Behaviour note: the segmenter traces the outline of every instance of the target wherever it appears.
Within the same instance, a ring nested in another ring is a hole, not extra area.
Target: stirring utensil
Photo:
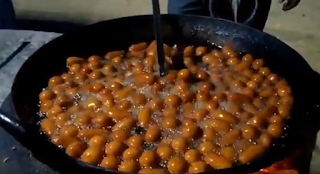
[[[234,21],[234,22],[238,22],[238,9],[241,2],[241,0],[231,0],[231,5],[233,13]]]
[[[159,72],[159,75],[162,76],[166,75],[168,72],[168,68],[166,63],[165,60],[164,48],[163,43],[161,29],[160,27],[161,23],[161,17],[160,13],[159,0],[152,0],[153,15],[154,23],[154,30],[156,42],[157,48],[157,56]]]

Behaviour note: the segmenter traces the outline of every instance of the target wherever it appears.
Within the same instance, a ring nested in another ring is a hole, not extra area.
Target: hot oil
[[[106,87],[110,87],[116,77],[123,76],[124,78],[118,82],[124,87],[133,87],[136,93],[143,94],[147,100],[146,104],[132,107],[127,110],[132,118],[137,119],[140,110],[150,106],[148,103],[153,100],[163,100],[170,95],[180,95],[180,93],[174,84],[179,81],[177,79],[173,84],[167,83],[161,85],[165,87],[161,91],[155,94],[153,92],[151,86],[147,85],[137,87],[135,84],[135,74],[129,71],[133,64],[140,64],[144,61],[132,58],[123,60],[124,67],[120,65],[114,65],[118,72],[110,74],[106,73],[101,70],[106,77],[95,80],[87,79],[79,85],[87,84],[91,84],[93,81],[101,83]],[[230,109],[235,104],[227,99],[228,95],[234,93],[238,93],[243,94],[243,90],[239,87],[230,85],[228,79],[235,80],[237,79],[237,72],[225,65],[225,60],[213,67],[209,67],[208,64],[202,62],[202,56],[196,56],[192,59],[199,66],[201,70],[212,76],[216,76],[220,80],[216,81],[211,78],[208,80],[215,88],[209,91],[210,97],[217,96],[224,96],[220,99],[218,99],[218,105],[216,109],[231,112]],[[161,144],[162,139],[166,138],[171,140],[182,137],[182,124],[187,118],[181,105],[175,108],[178,112],[175,116],[179,123],[177,127],[170,129],[163,129],[162,127],[164,116],[163,110],[152,112],[150,125],[156,125],[161,128],[161,138],[157,141],[144,144],[143,150],[156,150]],[[101,93],[94,93],[89,90],[84,90],[79,92],[74,99],[74,105],[79,105],[83,108],[87,107],[87,101],[93,98],[97,99],[103,103]],[[247,140],[238,138],[231,146],[235,148],[237,152],[236,156],[251,145],[253,144],[257,144],[257,140]],[[240,110],[232,114],[236,116],[238,120],[237,122],[229,124],[231,130],[239,129],[243,126],[248,124],[240,121],[241,119],[239,113],[243,111],[243,107],[249,103],[243,102],[240,106]],[[196,94],[202,92],[201,87],[203,80],[196,79],[194,74],[188,89],[188,91]],[[196,137],[188,141],[188,147],[197,149],[204,141],[201,137],[202,132],[200,131]],[[203,130],[212,126],[207,123],[208,120],[212,119],[212,115],[208,114],[204,116],[202,120],[197,120],[196,125],[202,130]],[[192,102],[193,104],[193,109],[189,115],[193,116],[196,110],[204,108],[207,106],[207,101],[202,101],[194,99]],[[219,142],[223,136],[228,132],[223,131],[221,132],[216,132],[214,144],[219,148],[213,150],[219,154],[220,143]],[[140,125],[136,124],[131,132],[131,136],[139,134],[145,134],[146,129]],[[71,114],[71,119],[66,123],[72,125],[75,119],[85,111],[81,110]],[[130,95],[116,102],[114,108],[122,101],[129,101],[131,104],[135,102],[134,95]],[[102,105],[100,108],[96,108],[96,112],[107,115],[110,110],[111,109]],[[214,49],[221,49],[211,44],[207,49],[212,51]],[[160,161],[159,165],[164,168],[167,161]],[[106,64],[110,64],[110,60],[104,60],[99,63]],[[256,108],[258,112],[266,106],[264,105]],[[266,128],[260,129],[258,130],[262,133],[267,132]],[[94,128],[95,125],[89,124],[86,128]],[[159,73],[153,70],[153,72],[146,72],[155,75]],[[177,155],[184,155],[179,152],[175,152],[174,156]],[[108,137],[108,143],[112,140]],[[241,57],[245,54],[243,53],[238,57]],[[181,48],[175,47],[179,50]],[[83,129],[83,127],[78,128]]]

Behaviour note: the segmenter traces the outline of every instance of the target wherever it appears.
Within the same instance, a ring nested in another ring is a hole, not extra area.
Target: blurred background
[[[66,32],[84,24],[90,24],[98,21],[125,16],[144,14],[147,14],[151,12],[151,1],[147,0],[27,0],[12,0],[17,17],[19,20],[19,28],[25,29],[60,32]],[[278,4],[278,0],[274,0],[272,6],[270,14],[265,31],[278,37],[296,49],[308,60],[315,70],[320,71],[320,61],[318,61],[320,50],[317,45],[320,45],[320,34],[318,30],[320,27],[320,21],[318,17],[320,16],[320,0],[302,0],[299,6],[292,10],[287,12],[283,12],[280,5]],[[162,13],[166,13],[167,0],[160,0]]]

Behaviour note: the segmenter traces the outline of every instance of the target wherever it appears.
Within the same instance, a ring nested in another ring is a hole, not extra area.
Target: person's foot
[[[300,0],[279,0],[279,3],[283,4],[282,9],[285,11],[291,10],[293,8],[297,6],[300,2]]]

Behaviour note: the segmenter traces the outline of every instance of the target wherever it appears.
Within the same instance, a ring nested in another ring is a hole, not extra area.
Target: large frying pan
[[[69,157],[60,149],[51,143],[46,136],[40,134],[38,124],[39,118],[37,114],[38,108],[38,95],[47,84],[49,77],[63,73],[66,69],[66,57],[73,56],[88,57],[93,54],[103,55],[109,51],[123,49],[134,43],[154,40],[152,15],[128,17],[101,22],[86,27],[76,32],[64,35],[52,41],[41,48],[25,62],[16,76],[12,88],[12,103],[16,112],[16,116],[0,114],[0,125],[15,137],[43,162],[54,168],[63,172],[98,173],[117,173],[110,171],[105,171],[101,168],[88,165]],[[294,99],[294,106],[291,113],[293,118],[288,121],[288,126],[284,135],[280,138],[258,159],[250,163],[227,169],[214,171],[209,173],[251,173],[268,166],[278,160],[282,159],[300,145],[304,141],[303,137],[306,133],[306,122],[311,119],[313,114],[310,114],[316,94],[316,89],[314,82],[318,80],[316,74],[302,57],[294,50],[274,37],[267,34],[242,25],[226,21],[204,17],[175,15],[162,15],[162,29],[164,41],[169,44],[186,44],[201,45],[211,43],[221,46],[228,44],[234,49],[241,52],[248,52],[257,57],[263,58],[272,71],[285,78],[292,88]]]

